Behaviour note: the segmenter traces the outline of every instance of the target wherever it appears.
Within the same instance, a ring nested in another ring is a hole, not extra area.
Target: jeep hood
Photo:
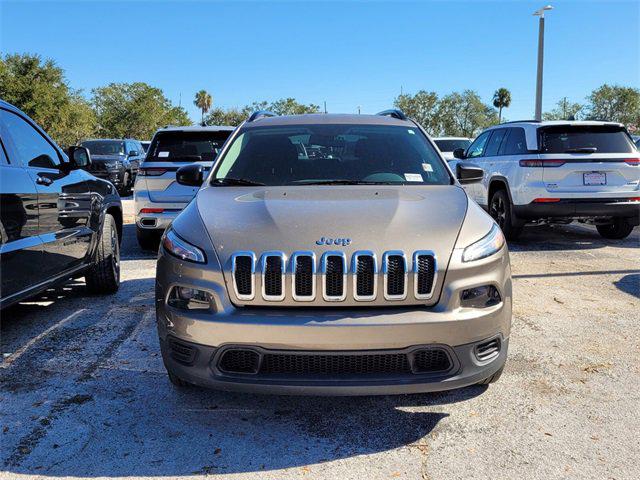
[[[419,250],[432,250],[438,261],[439,283],[436,287],[438,292],[467,209],[467,198],[462,188],[455,186],[336,186],[272,187],[216,187],[208,186],[200,190],[196,198],[197,207],[225,273],[229,285],[231,255],[238,251],[254,251],[258,259],[264,251],[283,251],[289,258],[294,251],[314,251],[319,259],[324,251],[335,250],[343,251],[349,260],[354,252],[360,250],[372,250],[380,261],[385,251],[400,250],[406,253],[409,269],[413,252]],[[350,239],[347,245],[317,244],[322,239]]]

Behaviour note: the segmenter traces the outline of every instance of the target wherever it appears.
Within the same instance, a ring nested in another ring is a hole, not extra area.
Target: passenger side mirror
[[[91,157],[88,148],[81,146],[71,146],[68,150],[68,155],[70,159],[73,169],[83,169],[89,167],[91,164]]]
[[[179,184],[187,186],[191,186],[198,187],[202,185],[204,178],[204,169],[202,165],[192,164],[194,165],[187,165],[179,168],[176,174],[176,179]]]
[[[458,163],[456,166],[456,176],[460,184],[464,184],[477,183],[482,181],[484,174],[484,170],[476,165],[472,164],[464,164]]]
[[[465,157],[465,149],[461,148],[456,148],[453,152],[453,156],[458,159],[464,159]]]

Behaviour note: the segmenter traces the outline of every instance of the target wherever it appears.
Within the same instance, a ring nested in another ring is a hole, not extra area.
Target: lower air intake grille
[[[331,355],[321,354],[301,354],[269,353],[264,355],[260,373],[269,374],[304,375],[348,375],[394,373],[410,374],[411,370],[407,355],[402,353],[384,354]]]
[[[498,355],[500,351],[501,345],[499,338],[495,338],[484,343],[477,345],[475,349],[475,354],[478,360],[482,361],[486,361]]]
[[[239,295],[252,295],[252,258],[248,256],[238,256],[235,260],[235,270],[234,279],[238,293]]]
[[[313,271],[313,258],[307,255],[305,256],[300,256],[296,257],[294,266],[295,276],[295,294],[299,297],[311,297],[313,294],[313,284],[314,280]]]
[[[419,350],[414,353],[414,369],[416,373],[440,372],[449,370],[451,366],[450,360],[448,354],[442,349],[433,348],[431,349],[425,349]]]
[[[405,265],[404,258],[399,255],[389,255],[387,259],[387,296],[402,296],[405,292]]]
[[[265,283],[264,288],[266,295],[275,297],[279,297],[283,295],[282,286],[283,264],[281,256],[267,256],[266,261],[264,279]]]
[[[257,373],[259,366],[259,354],[253,350],[243,349],[232,349],[224,352],[218,363],[219,369],[227,373],[238,373],[253,374]]]
[[[186,365],[192,365],[195,359],[196,354],[196,350],[192,346],[178,341],[174,339],[170,339],[168,340],[170,351],[170,356],[177,362]]]
[[[374,277],[375,273],[374,268],[374,260],[372,256],[368,255],[362,255],[357,257],[356,272],[356,280],[357,278],[356,291],[358,297],[369,297],[374,295]]]
[[[326,285],[326,296],[331,297],[342,297],[344,289],[344,265],[343,258],[339,256],[330,256],[326,258],[326,275],[325,279]]]
[[[435,260],[433,256],[429,255],[419,255],[417,258],[417,289],[416,291],[418,295],[429,295],[432,291],[435,272]]]

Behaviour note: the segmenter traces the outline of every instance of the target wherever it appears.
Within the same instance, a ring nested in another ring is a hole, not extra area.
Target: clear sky
[[[92,88],[112,82],[144,81],[158,87],[176,104],[180,98],[194,120],[200,117],[192,103],[195,91],[204,88],[214,95],[214,105],[225,107],[242,106],[254,100],[271,100],[291,96],[303,102],[321,104],[326,100],[329,112],[355,112],[360,104],[364,114],[390,107],[399,90],[412,93],[424,88],[442,94],[455,90],[474,89],[489,103],[496,88],[506,87],[512,91],[512,107],[504,112],[507,119],[532,118],[534,106],[537,38],[537,19],[531,15],[545,1],[349,2],[177,2],[135,1],[41,2],[0,0],[0,49],[3,53],[30,52],[54,59],[64,69],[72,85],[88,94]],[[640,1],[556,1],[548,0],[556,7],[547,16],[543,110],[549,109],[562,97],[581,102],[589,92],[605,82],[640,87]]]

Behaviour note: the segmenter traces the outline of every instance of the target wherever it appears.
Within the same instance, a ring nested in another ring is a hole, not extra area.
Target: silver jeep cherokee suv
[[[172,383],[182,386],[192,384],[223,389],[298,394],[380,394],[434,391],[496,381],[506,361],[512,309],[510,265],[505,239],[494,221],[466,194],[460,184],[481,180],[482,170],[467,163],[458,165],[455,177],[423,129],[396,110],[374,115],[302,115],[277,117],[258,111],[233,133],[204,181],[202,165],[183,166],[176,174],[181,185],[202,185],[194,199],[163,234],[157,267],[156,288],[157,323],[163,359]]]

